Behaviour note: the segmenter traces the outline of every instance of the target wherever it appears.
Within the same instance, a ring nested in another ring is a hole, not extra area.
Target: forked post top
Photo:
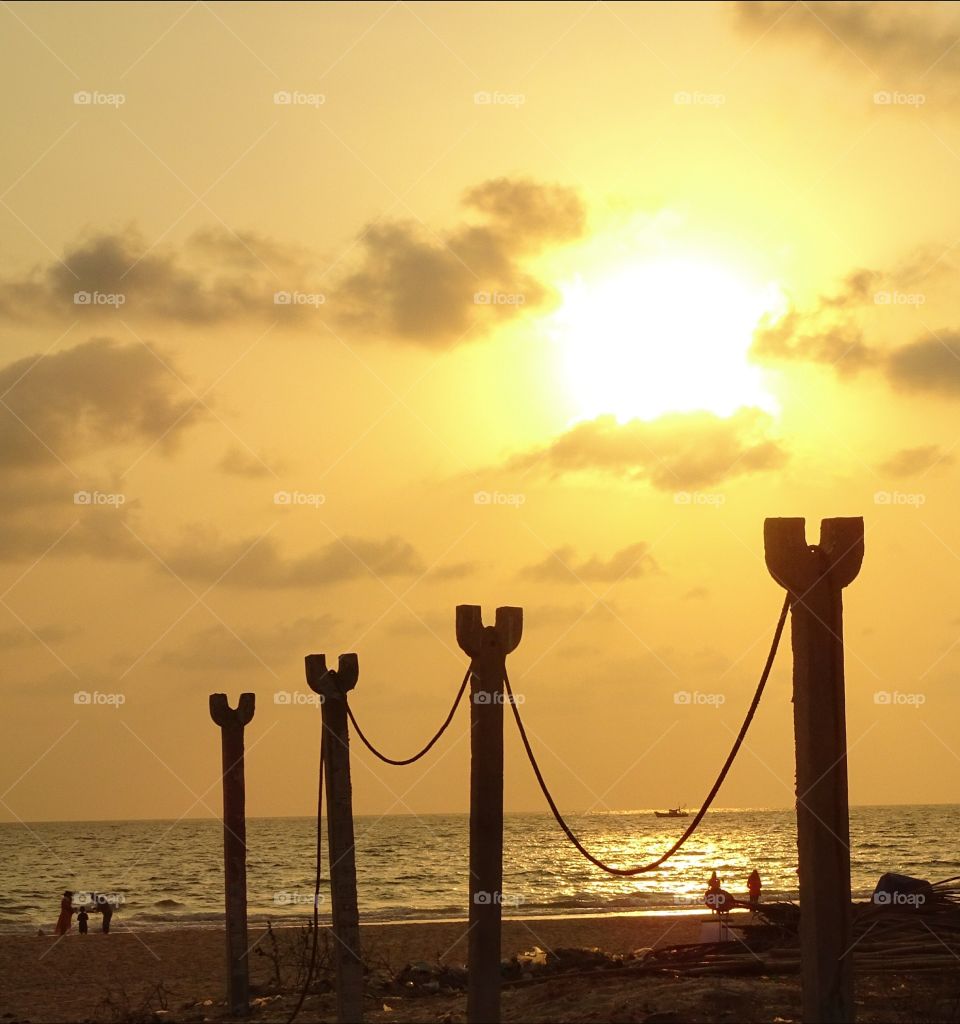
[[[356,653],[346,653],[339,656],[337,670],[327,668],[325,654],[312,654],[305,657],[306,680],[311,689],[325,698],[340,699],[357,685],[359,674],[358,657]]]
[[[240,695],[237,708],[235,709],[230,708],[226,694],[216,693],[209,695],[209,708],[212,720],[221,728],[232,725],[244,726],[252,720],[255,710],[255,694],[247,692]]]
[[[458,645],[471,658],[476,657],[486,645],[496,644],[504,656],[516,649],[522,636],[523,614],[522,607],[503,606],[496,609],[495,625],[491,627],[483,627],[481,606],[469,605],[457,605],[456,610],[456,633]]]
[[[841,588],[847,586],[858,575],[864,556],[864,523],[862,517],[835,517],[822,520],[819,545],[810,545],[805,538],[805,518],[792,518],[767,518],[764,523],[764,544],[766,565],[773,578],[793,595],[803,595],[827,572],[833,587]]]

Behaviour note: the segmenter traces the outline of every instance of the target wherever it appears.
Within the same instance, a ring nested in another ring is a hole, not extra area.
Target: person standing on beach
[[[88,933],[88,914],[85,907],[81,907],[77,915],[78,929],[80,934],[85,935]]]
[[[102,922],[101,929],[104,934],[109,934],[110,928],[110,924],[113,913],[113,908],[108,900],[103,900],[101,904],[101,910]]]
[[[747,887],[749,894],[749,901],[751,908],[755,908],[759,904],[762,884],[758,871],[755,868],[750,875],[747,882]]]
[[[64,891],[60,907],[60,914],[55,926],[54,933],[57,935],[64,935],[71,929],[73,912],[72,903],[72,891]]]

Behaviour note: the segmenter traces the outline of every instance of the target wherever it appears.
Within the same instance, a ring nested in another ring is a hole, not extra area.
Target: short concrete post
[[[338,1024],[360,1024],[363,1016],[363,964],[361,956],[350,767],[349,734],[346,695],[357,683],[359,672],[357,654],[340,655],[337,670],[328,669],[323,653],[306,656],[306,678],[311,689],[322,697],[322,724],[324,739],[329,862],[332,906],[332,924],[335,941],[337,988]]]
[[[796,753],[796,780],[800,907],[801,965],[803,1020],[809,1024],[848,1024],[855,1016],[851,943],[851,896],[845,714],[842,591],[859,573],[864,553],[864,529],[862,517],[823,519],[819,546],[807,545],[803,518],[766,519],[764,532],[766,563],[772,576],[792,597],[793,694]]]
[[[501,906],[503,867],[503,717],[505,657],[518,646],[522,632],[522,608],[498,607],[495,626],[483,627],[480,606],[461,605],[456,608],[456,630],[459,647],[471,658],[471,752],[470,881],[467,1018],[470,1024],[498,1024],[500,1017]]]
[[[244,752],[244,727],[252,720],[255,709],[255,694],[242,693],[236,709],[230,708],[225,694],[210,694],[209,707],[212,719],[221,729],[222,751],[223,823],[227,977],[227,998],[230,1015],[238,1017],[249,1016],[249,980],[247,918],[245,805]]]

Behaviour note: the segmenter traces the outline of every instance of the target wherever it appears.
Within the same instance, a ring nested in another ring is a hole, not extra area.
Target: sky
[[[852,803],[955,803],[960,785],[959,672],[960,318],[956,185],[960,152],[960,6],[952,3],[496,3],[232,4],[2,4],[0,208],[0,661],[5,696],[0,821],[209,817],[220,813],[220,739],[206,707],[209,693],[256,693],[257,711],[246,731],[248,814],[308,815],[314,807],[320,724],[303,675],[305,654],[357,652],[361,677],[350,703],[369,738],[393,758],[413,753],[441,723],[468,663],[454,635],[455,605],[522,606],[525,630],[507,665],[533,745],[560,806],[571,813],[700,804],[751,700],[784,595],[763,563],[764,518],[805,516],[810,544],[826,516],[864,516],[866,559],[844,595],[850,794]],[[464,708],[441,743],[415,767],[388,768],[353,750],[354,804],[358,814],[459,812],[468,809],[469,736]],[[752,730],[717,803],[732,808],[793,804],[792,652],[785,639]],[[507,811],[546,809],[508,717],[505,796]]]

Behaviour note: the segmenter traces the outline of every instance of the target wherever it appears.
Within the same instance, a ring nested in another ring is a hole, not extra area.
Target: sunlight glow
[[[585,419],[611,413],[621,422],[634,418],[650,419],[669,412],[704,410],[725,416],[746,405],[777,413],[777,403],[764,387],[761,369],[748,361],[747,354],[755,327],[764,315],[775,318],[783,311],[784,299],[779,287],[754,285],[721,266],[695,260],[676,258],[634,264],[597,280],[580,279],[560,288],[563,302],[553,317],[552,332],[561,346],[567,379],[578,418]]]

